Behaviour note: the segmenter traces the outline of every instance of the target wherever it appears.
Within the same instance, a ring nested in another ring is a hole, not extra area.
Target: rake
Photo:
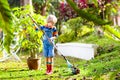
[[[54,47],[64,59],[66,62],[68,66],[68,68],[70,68],[71,69],[73,74],[79,74],[80,72],[81,71],[69,62],[69,61],[62,53],[57,47],[51,40],[47,35],[45,35],[50,43],[52,43],[50,44],[54,46]],[[36,21],[34,20],[30,14],[27,14],[31,19],[33,22],[35,27],[36,26],[39,31],[40,29],[37,25]],[[45,34],[44,30],[43,32],[42,30],[43,34]]]

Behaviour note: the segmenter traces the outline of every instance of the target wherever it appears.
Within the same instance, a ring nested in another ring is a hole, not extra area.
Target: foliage
[[[83,9],[88,7],[87,2],[87,0],[77,0],[76,4],[77,4],[80,9]]]
[[[41,13],[41,7],[45,5],[44,4],[47,2],[44,0],[33,0],[33,5],[36,11],[34,12],[39,13]]]
[[[116,41],[112,39],[105,36],[101,38],[99,37],[94,33],[92,33],[88,38],[87,36],[85,37],[81,40],[80,40],[83,44],[85,42],[86,43],[99,44],[97,49],[98,53],[97,51],[98,55],[100,55],[104,53],[108,53],[117,49],[118,51],[117,47],[118,49],[119,43],[118,45],[119,41]],[[116,43],[111,43],[114,41]],[[101,43],[101,41],[102,41],[102,42]]]
[[[79,9],[94,15],[100,19],[105,19],[110,21],[111,19],[109,17],[112,13],[113,15],[115,11],[116,13],[117,8],[118,9],[116,5],[119,5],[119,3],[115,1],[109,0],[70,0],[74,2],[71,3],[75,3],[75,4]],[[69,4],[64,1],[60,3],[59,10],[60,16],[60,20],[65,20],[65,21],[69,19],[73,18],[79,15],[78,12],[77,14],[75,10],[74,12],[74,10]],[[88,13],[87,15],[89,15]],[[81,14],[80,16],[82,16]],[[87,20],[89,20],[88,18]]]
[[[59,12],[60,16],[59,15],[60,19],[61,20],[65,20],[65,21],[69,19],[77,17],[78,15],[69,4],[65,1],[61,1],[60,4],[59,8]],[[75,6],[76,4],[79,9],[84,9],[88,7],[87,2],[87,0],[72,0],[73,2],[74,4],[75,2]]]
[[[41,51],[42,45],[41,39],[42,35],[42,32],[40,31],[35,31],[32,21],[33,20],[29,19],[31,18],[26,15],[29,14],[29,11],[25,5],[26,8],[23,7],[19,8],[13,8],[14,15],[17,17],[17,21],[16,24],[17,22],[16,26],[18,27],[18,31],[20,28],[21,30],[19,33],[20,36],[24,36],[23,37],[21,41],[21,49],[24,51],[28,51],[31,55],[31,57],[36,58],[37,56],[36,57],[37,53],[39,53]],[[45,18],[40,15],[36,14],[33,15],[33,16],[37,22],[38,24],[42,25],[44,24],[44,20]],[[29,6],[28,7],[29,9]]]
[[[58,41],[62,43],[66,42],[70,42],[76,39],[74,37],[74,32],[72,31],[68,32],[64,32],[66,33],[60,35],[58,39]]]
[[[36,13],[39,13],[44,16],[46,15],[46,12],[48,8],[48,6],[51,1],[52,0],[33,0],[32,3],[33,1],[33,5]]]
[[[63,2],[61,2],[59,8],[58,7],[59,11],[59,16],[60,14],[59,19],[60,20],[62,20],[67,21],[67,20],[75,17],[78,16],[75,12],[67,3]]]
[[[29,57],[36,58],[38,57],[36,56],[38,52],[39,54],[42,49],[42,41],[40,40],[42,35],[42,32],[40,31],[36,32],[31,26],[28,27],[27,25],[27,29],[23,32],[24,37],[22,38],[24,38],[21,44],[21,48],[25,51],[27,52],[27,51],[32,55]]]
[[[113,35],[119,39],[120,39],[120,34],[119,36],[120,32],[120,31],[115,29],[115,26],[114,28],[110,27],[112,26],[106,25],[104,26],[103,27],[103,28]]]
[[[72,32],[73,30],[75,37],[78,37],[78,34],[82,32],[81,26],[82,28],[83,24],[83,19],[79,17],[73,19],[71,19],[67,21],[68,26],[68,30],[70,28]]]
[[[12,18],[12,17],[8,2],[7,1],[7,0],[2,1],[4,0],[0,0],[0,29],[1,27],[4,33],[4,38],[3,42],[4,48],[8,51],[6,52],[10,53],[10,45],[12,41],[13,37],[13,28],[12,23],[13,25]]]
[[[74,2],[70,0],[66,0],[71,7],[77,12],[79,16],[88,20],[88,21],[92,21],[96,24],[100,25],[104,25],[110,23],[110,22],[102,20],[103,19],[97,18],[97,16],[90,13],[85,12],[85,11],[78,8],[75,4],[76,3],[72,3]]]
[[[119,31],[117,31],[109,26],[104,24],[108,24],[110,22],[107,22],[101,19],[97,18],[97,16],[90,14],[92,13],[89,14],[84,11],[79,9],[75,4],[68,0],[68,2],[80,16],[87,19],[87,20],[92,21],[96,24],[100,25],[104,25],[102,24],[106,25],[101,27],[104,28],[106,31],[107,33],[107,31],[111,34],[104,34],[107,35],[109,38],[110,36],[108,35],[113,35],[119,39]],[[108,5],[107,3],[106,6]],[[105,5],[104,4],[104,6],[105,6]],[[85,14],[86,14],[86,15],[85,16]],[[111,38],[112,38],[112,37],[111,36]]]
[[[90,35],[88,34],[94,31],[93,30],[92,23],[91,22],[87,22],[81,18],[79,17],[77,17],[69,20],[65,23],[67,30],[63,29],[65,30],[64,33],[62,33],[59,37],[59,42],[68,42],[79,39],[86,35]]]
[[[82,26],[80,27],[81,31],[80,33],[78,30],[77,37],[75,37],[75,32],[71,29],[72,30],[68,30],[61,34],[58,38],[58,42],[63,42],[61,43],[70,42],[81,39],[81,38],[89,35],[93,32],[93,28],[88,28],[88,26]]]

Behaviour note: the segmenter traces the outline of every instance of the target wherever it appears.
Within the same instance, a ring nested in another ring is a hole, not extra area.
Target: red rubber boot
[[[53,73],[53,69],[52,65],[48,65],[50,66],[49,69],[50,67],[49,74],[52,74]]]
[[[48,72],[47,70],[46,74],[49,75],[53,73],[52,69],[52,65],[50,65],[52,64],[48,65]]]
[[[47,64],[46,67],[47,67],[46,72],[46,74],[49,74],[50,69],[50,65]]]

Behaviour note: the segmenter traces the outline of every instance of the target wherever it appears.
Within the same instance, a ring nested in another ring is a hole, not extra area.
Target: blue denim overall
[[[56,28],[50,28],[43,26],[41,26],[40,29],[44,31],[43,40],[43,53],[45,57],[53,57],[54,55],[54,46],[50,43],[51,42],[47,39],[53,37],[53,32],[56,32]],[[54,41],[52,41],[53,43],[54,45]]]

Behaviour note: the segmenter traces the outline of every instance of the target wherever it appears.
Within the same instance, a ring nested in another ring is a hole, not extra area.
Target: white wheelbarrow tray
[[[93,44],[89,44],[77,43],[58,43],[56,44],[58,51],[59,56],[60,54],[59,53],[63,54],[65,56],[69,56],[78,58],[82,59],[89,60],[93,58],[94,58],[94,57],[97,53],[97,45]]]

